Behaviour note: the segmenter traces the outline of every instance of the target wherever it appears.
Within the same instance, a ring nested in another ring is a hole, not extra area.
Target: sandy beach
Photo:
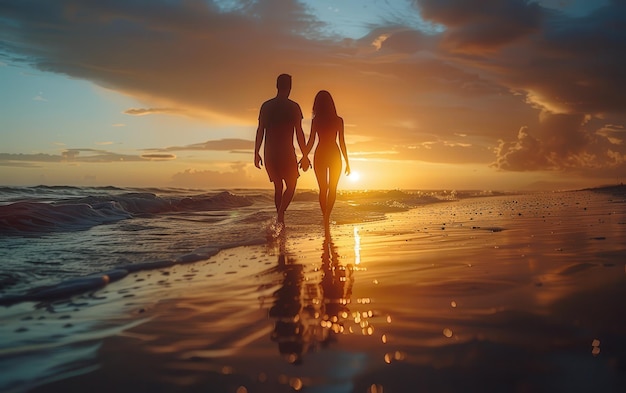
[[[289,219],[283,236],[268,236],[267,241],[221,251],[208,259],[167,268],[137,272],[89,293],[43,303],[26,302],[5,307],[2,316],[0,361],[3,391],[11,392],[345,392],[623,392],[626,388],[626,208],[623,195],[583,191],[576,192],[497,196],[438,203],[387,216],[386,220],[354,224],[334,223],[328,236],[323,229],[305,236],[290,236]]]

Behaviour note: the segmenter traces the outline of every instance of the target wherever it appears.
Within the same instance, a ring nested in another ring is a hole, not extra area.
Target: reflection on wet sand
[[[352,264],[343,265],[328,229],[322,245],[321,265],[314,279],[307,279],[304,265],[300,264],[286,249],[283,239],[279,248],[278,267],[283,276],[282,285],[274,294],[275,301],[269,311],[269,316],[276,321],[270,338],[278,344],[279,351],[291,364],[300,364],[305,354],[326,346],[335,339],[335,336],[344,332],[344,321],[349,315],[348,307],[354,281]]]

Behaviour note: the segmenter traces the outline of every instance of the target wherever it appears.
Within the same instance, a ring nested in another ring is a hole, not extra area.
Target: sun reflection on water
[[[350,314],[349,307],[353,282],[353,268],[351,264],[342,265],[336,248],[328,232],[322,245],[321,266],[314,271],[314,277],[310,277],[303,264],[297,263],[297,259],[281,247],[278,259],[278,268],[282,271],[283,279],[281,287],[274,294],[275,301],[269,312],[269,316],[275,319],[274,329],[270,338],[278,344],[279,351],[290,364],[300,364],[305,353],[328,345],[335,335],[345,333],[344,321]]]
[[[325,232],[320,253],[320,261],[311,265],[300,260],[297,253],[291,253],[283,242],[275,251],[278,258],[277,270],[282,274],[279,288],[274,291],[272,305],[269,310],[269,316],[273,321],[273,328],[269,338],[277,345],[280,355],[288,364],[297,365],[302,364],[308,356],[333,346],[339,346],[336,350],[343,351],[338,343],[342,336],[351,335],[355,337],[346,341],[353,344],[356,336],[366,340],[374,339],[371,345],[396,345],[388,333],[391,316],[386,313],[382,313],[373,306],[374,299],[364,294],[353,297],[353,290],[356,274],[368,272],[365,266],[361,266],[361,238],[358,226],[354,226],[348,233],[352,235],[344,238],[339,237],[339,248],[333,240],[329,230]],[[316,383],[301,375],[285,377],[284,383],[296,391]],[[405,352],[389,348],[380,354],[388,353],[383,359],[385,363],[406,361]],[[374,391],[383,392],[383,385],[373,385]],[[370,284],[368,279],[360,290],[368,288]],[[312,357],[311,362],[316,363],[316,358]],[[341,250],[346,253],[340,255]]]
[[[361,243],[361,239],[359,233],[359,228],[358,226],[354,226],[353,232],[354,236],[354,249],[355,261],[355,265],[360,265],[361,261],[360,253]]]

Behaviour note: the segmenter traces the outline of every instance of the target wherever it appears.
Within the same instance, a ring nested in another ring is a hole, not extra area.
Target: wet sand
[[[98,291],[44,304],[22,303],[3,310],[0,381],[5,391],[64,392],[370,392],[619,392],[626,391],[626,207],[623,196],[583,191],[577,192],[479,198],[431,205],[388,216],[385,221],[332,226],[328,237],[322,229],[307,236],[291,236],[288,225],[283,237],[269,239],[267,243],[225,250],[204,261],[133,274]]]

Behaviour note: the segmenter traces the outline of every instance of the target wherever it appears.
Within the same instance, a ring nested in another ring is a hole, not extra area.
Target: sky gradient
[[[422,0],[268,1],[118,0],[2,0],[0,4],[0,185],[97,185],[207,188],[270,187],[265,171],[253,167],[253,151],[258,112],[262,102],[276,95],[275,77],[282,72],[293,75],[292,99],[302,105],[305,135],[309,133],[313,99],[318,90],[329,90],[346,125],[346,140],[354,176],[341,178],[340,188],[394,189],[476,189],[577,188],[622,182],[626,174],[626,0]],[[299,188],[316,188],[314,175],[310,171],[300,176]]]

